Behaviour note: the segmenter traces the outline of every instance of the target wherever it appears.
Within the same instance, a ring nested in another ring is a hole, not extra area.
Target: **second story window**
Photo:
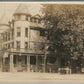
[[[28,28],[25,28],[25,37],[28,37]]]
[[[4,40],[4,32],[3,34],[3,42]]]
[[[12,40],[14,37],[14,30],[12,30]]]
[[[17,50],[20,50],[20,41],[18,41],[16,42],[17,46]]]
[[[6,42],[7,40],[7,31],[6,33]]]
[[[17,20],[21,20],[21,15],[18,14],[16,17]]]
[[[8,49],[10,49],[10,44],[8,44]]]
[[[21,35],[21,28],[19,27],[17,27],[17,37],[20,37]]]
[[[44,30],[40,30],[40,36],[45,36],[46,34]]]
[[[25,42],[25,48],[27,51],[28,47],[28,42]]]

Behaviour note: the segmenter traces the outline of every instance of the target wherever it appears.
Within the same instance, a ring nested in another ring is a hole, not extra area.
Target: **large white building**
[[[37,15],[33,16],[32,15],[28,13],[28,9],[27,9],[24,7],[25,5],[20,4],[13,15],[14,17],[15,18],[8,22],[5,21],[4,23],[5,17],[4,19],[4,16],[0,22],[0,28],[4,29],[4,31],[0,33],[1,36],[0,41],[1,39],[0,43],[2,55],[0,56],[2,56],[1,60],[1,64],[0,65],[2,65],[1,67],[2,71],[8,71],[12,72],[13,71],[18,72],[23,71],[34,72],[38,71],[41,72],[45,72],[46,68],[46,64],[45,51],[45,45],[47,44],[48,40],[46,36],[47,34],[47,29],[45,28],[45,24],[44,20],[39,16],[41,15]],[[3,53],[2,51],[3,49]]]

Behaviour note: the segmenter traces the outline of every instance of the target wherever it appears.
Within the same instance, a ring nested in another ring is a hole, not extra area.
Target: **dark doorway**
[[[30,68],[31,72],[36,72],[36,56],[30,56],[30,63],[31,67]]]
[[[25,55],[20,55],[22,56],[18,55],[14,55],[14,61],[13,59],[14,65],[14,69],[15,67],[16,72],[26,72],[27,68],[27,56]]]

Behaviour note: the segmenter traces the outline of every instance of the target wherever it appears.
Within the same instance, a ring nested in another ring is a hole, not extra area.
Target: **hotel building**
[[[46,68],[46,56],[45,47],[49,42],[48,43],[48,38],[46,37],[48,29],[45,28],[45,23],[43,19],[42,19],[40,15],[38,15],[32,16],[32,15],[28,13],[28,9],[24,7],[26,6],[21,4],[17,7],[17,8],[14,14],[13,13],[14,19],[11,20],[11,21],[3,23],[5,22],[2,20],[7,19],[3,17],[1,21],[0,22],[0,28],[4,29],[4,31],[0,33],[1,36],[0,41],[0,48],[1,48],[0,50],[1,54],[2,52],[0,62],[1,67],[1,71],[6,72],[4,71],[17,72],[43,72],[50,71],[51,69],[51,68],[48,70]],[[47,67],[51,67],[55,68],[55,63],[54,66],[50,65],[50,66]],[[54,69],[52,69],[54,70],[56,69]]]

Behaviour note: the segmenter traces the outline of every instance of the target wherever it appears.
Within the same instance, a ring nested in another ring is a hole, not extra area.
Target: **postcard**
[[[84,82],[84,2],[34,2],[21,2],[17,1],[19,2],[0,2],[0,82],[56,82]]]

